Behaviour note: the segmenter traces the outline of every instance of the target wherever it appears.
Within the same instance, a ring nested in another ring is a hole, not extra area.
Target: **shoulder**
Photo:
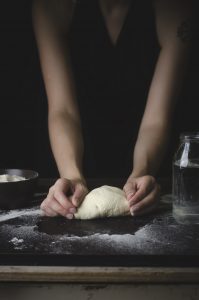
[[[160,43],[171,42],[171,39],[174,43],[177,42],[187,42],[191,39],[193,32],[193,25],[194,21],[193,12],[193,0],[152,0],[153,7],[154,9],[156,22],[157,32],[159,37]]]
[[[75,4],[75,0],[35,0],[33,2],[33,16],[37,16],[42,17],[46,19],[55,26],[60,29],[63,30],[69,25],[72,19]]]
[[[152,4],[156,12],[162,12],[164,11],[165,13],[170,12],[170,14],[173,10],[173,12],[177,12],[177,10],[179,14],[189,12],[186,10],[191,10],[193,6],[193,0],[151,0],[152,2]]]

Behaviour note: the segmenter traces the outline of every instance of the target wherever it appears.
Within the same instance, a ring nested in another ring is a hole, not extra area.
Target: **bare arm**
[[[169,138],[173,114],[175,106],[182,84],[188,58],[188,54],[190,45],[178,35],[178,31],[181,24],[191,16],[191,9],[189,0],[182,1],[180,0],[155,0],[154,5],[156,16],[156,24],[159,43],[161,48],[148,96],[147,103],[135,146],[133,160],[134,165],[133,170],[125,187],[126,192],[129,199],[133,212],[149,209],[156,200],[159,193],[159,188],[153,177],[156,173],[163,159]]]
[[[52,148],[59,171],[61,177],[72,179],[82,178],[82,173],[81,166],[82,162],[83,142],[81,132],[81,127],[79,115],[76,103],[76,98],[73,77],[71,68],[68,48],[67,43],[67,36],[73,11],[73,6],[72,1],[68,0],[57,1],[55,0],[39,0],[35,2],[33,9],[33,17],[35,33],[38,46],[43,75],[48,99],[48,119],[50,140]]]
[[[76,211],[76,208],[84,198],[87,192],[86,184],[82,172],[82,165],[83,143],[80,118],[76,102],[75,88],[70,61],[67,39],[73,12],[73,0],[35,0],[33,7],[33,19],[35,34],[38,46],[43,75],[48,99],[48,120],[50,140],[53,152],[61,178],[51,188],[46,199],[42,202],[41,207],[47,216],[55,216],[59,214],[71,219]],[[73,195],[69,198],[69,193]]]
[[[134,152],[134,167],[133,174],[136,176],[147,175],[155,175],[164,156],[166,147],[168,142],[174,108],[181,88],[188,58],[189,43],[182,40],[180,36],[178,36],[178,31],[182,23],[190,17],[190,4],[186,4],[187,1],[178,1],[180,0],[171,1],[157,0],[155,4],[157,31],[159,41],[161,49],[150,88],[146,107],[140,128],[138,137]]]

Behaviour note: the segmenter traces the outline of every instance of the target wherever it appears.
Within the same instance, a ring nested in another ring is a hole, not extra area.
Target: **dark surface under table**
[[[199,225],[178,225],[172,216],[170,197],[163,197],[157,211],[152,214],[140,217],[125,217],[101,219],[89,220],[68,220],[63,217],[50,218],[41,216],[39,212],[39,204],[43,198],[38,199],[30,204],[29,208],[11,211],[10,212],[0,211],[0,265],[41,265],[54,266],[58,265],[77,266],[83,265],[88,266],[166,266],[180,266],[194,267],[199,266]]]

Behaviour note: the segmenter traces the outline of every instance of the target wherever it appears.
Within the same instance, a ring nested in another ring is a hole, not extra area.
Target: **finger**
[[[156,202],[151,205],[149,205],[149,206],[139,210],[140,211],[136,211],[132,213],[131,212],[132,216],[141,216],[152,212],[155,211],[156,207],[157,209],[158,203],[159,202]]]
[[[46,211],[50,209],[51,210],[55,213],[59,215],[61,215],[70,219],[74,218],[73,217],[74,212],[72,212],[71,213],[70,208],[72,204],[70,202],[67,209],[60,204],[54,196],[53,193],[53,189],[50,189],[47,198],[42,202],[41,207],[44,211]]]
[[[160,197],[160,189],[159,185],[156,185],[154,189],[152,190],[150,194],[149,194],[141,201],[134,206],[133,205],[133,210],[134,214],[136,214],[147,209],[147,211],[150,207],[154,207],[159,203]]]
[[[130,207],[144,199],[154,188],[154,183],[151,182],[147,180],[148,181],[143,182],[143,183],[139,188],[135,194],[131,199],[129,202]]]
[[[57,187],[54,193],[54,197],[60,205],[61,206],[62,206],[65,211],[69,213],[73,213],[72,214],[76,213],[76,209],[75,207],[70,200],[70,198],[65,195],[63,191],[58,189]]]
[[[59,215],[51,209],[46,207],[44,210],[42,208],[42,215],[44,216],[55,217]]]
[[[129,181],[131,182],[127,182],[123,188],[124,191],[126,195],[127,200],[130,201],[135,194],[137,189],[136,186],[136,182],[134,181]]]
[[[146,210],[147,211],[150,211],[154,209],[157,205],[160,202],[158,201],[160,198],[160,189],[159,185],[156,185],[154,189],[152,190],[150,194],[149,194],[141,201],[132,207],[131,208],[130,210],[132,215],[137,215],[144,214]]]
[[[70,211],[65,209],[64,207],[60,205],[58,201],[55,199],[54,199],[49,202],[48,203],[48,208],[52,209],[55,212],[60,215],[69,219],[72,219],[73,217],[73,213],[70,213]]]
[[[69,198],[66,194],[68,193],[71,188],[71,182],[67,179],[63,178],[59,178],[61,179],[58,179],[55,185],[54,190],[54,196],[61,206],[63,206],[65,210],[66,210],[68,214],[72,214],[76,213],[76,209],[74,205],[72,203]]]
[[[47,198],[41,203],[40,208],[42,212],[42,215],[47,216],[53,216],[51,217],[57,216],[57,213],[55,212],[50,208],[46,205],[47,201]]]
[[[70,180],[69,180],[65,178],[59,178],[56,182],[54,186],[55,189],[58,190],[62,190],[65,194],[70,191],[71,188],[71,184]]]
[[[85,197],[87,193],[88,192],[86,187],[81,183],[77,183],[74,188],[74,193],[72,197],[72,202],[74,206],[78,207],[81,203]]]

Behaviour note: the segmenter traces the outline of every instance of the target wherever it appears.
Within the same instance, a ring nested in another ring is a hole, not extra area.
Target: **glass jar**
[[[178,223],[189,224],[199,224],[199,132],[197,133],[185,133],[181,134],[180,139],[180,144],[178,149],[175,155],[173,163],[173,180],[172,184],[173,204],[173,215]]]

